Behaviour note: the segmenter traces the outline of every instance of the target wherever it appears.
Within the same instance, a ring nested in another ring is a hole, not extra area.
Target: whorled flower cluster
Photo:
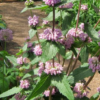
[[[13,34],[12,30],[8,29],[3,29],[1,30],[0,31],[0,40],[7,41],[11,41],[13,38],[12,32]]]
[[[73,36],[74,37],[78,37],[81,41],[85,41],[88,37],[88,36],[85,32],[84,34],[83,28],[84,30],[84,23],[82,23],[79,25],[79,29],[78,27],[76,32],[76,28],[73,28],[69,30],[67,34],[69,34]]]
[[[34,54],[38,56],[42,54],[42,50],[40,45],[36,45],[33,49]]]
[[[22,56],[17,58],[17,63],[20,64],[26,63],[26,58],[23,58]]]
[[[46,90],[45,90],[43,94],[47,97],[49,97],[50,93],[50,89]],[[54,95],[56,92],[54,87],[52,90],[52,93],[50,94]]]
[[[79,98],[86,97],[88,93],[89,92],[83,89],[84,88],[84,84],[82,83],[76,83],[74,89],[73,89],[76,94],[76,97]]]
[[[61,8],[72,8],[73,7],[73,3],[71,2],[68,3],[60,6],[58,7]]]
[[[43,71],[47,74],[54,75],[61,74],[63,70],[63,68],[60,64],[55,62],[53,66],[53,63],[49,62],[46,62],[44,65],[41,61],[39,64],[38,76],[39,75],[40,77]]]
[[[56,4],[61,2],[61,0],[42,0],[44,1],[46,5],[53,6]]]
[[[48,29],[45,29],[43,33],[39,34],[39,38],[42,39],[44,39],[54,41],[58,41],[58,40],[62,35],[62,34],[61,30],[57,29],[54,29],[54,33],[51,28],[46,28]]]
[[[28,22],[29,26],[31,26],[35,27],[39,22],[39,17],[35,15],[33,17],[29,16],[28,18]]]
[[[33,6],[34,2],[33,0],[26,0],[25,2],[25,6],[29,7],[32,6]]]
[[[89,68],[93,70],[91,71],[94,72],[97,70],[100,71],[100,63],[97,57],[91,57],[91,59],[90,57],[88,61],[89,65]]]
[[[42,24],[45,25],[49,24],[49,21],[45,20],[44,19]]]
[[[100,94],[100,87],[98,87],[97,90]]]
[[[15,98],[15,100],[25,100],[26,96],[24,94],[23,96],[19,93],[18,93],[14,96]]]
[[[88,5],[81,5],[81,10],[85,11],[88,10]]]
[[[29,81],[27,80],[21,80],[20,83],[20,87],[23,89],[28,89],[30,85]]]

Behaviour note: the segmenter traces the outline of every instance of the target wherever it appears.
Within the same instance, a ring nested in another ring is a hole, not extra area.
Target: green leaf
[[[51,81],[51,85],[56,86],[60,93],[67,97],[69,100],[74,100],[74,96],[69,84],[66,76],[60,75],[56,76],[58,75],[54,76],[53,76]]]
[[[1,94],[0,93],[0,98],[2,98],[13,95],[20,92],[22,89],[19,87],[13,87],[13,88]]]
[[[70,59],[72,56],[72,51],[68,51],[65,56],[65,59]]]
[[[23,80],[24,79],[32,76],[32,75],[28,73],[24,75],[22,79]]]
[[[36,86],[32,91],[31,93],[26,100],[30,100],[35,98],[37,96],[43,92],[50,86],[51,80],[51,76],[46,74],[42,74],[41,78],[40,79],[40,80]]]
[[[17,58],[13,55],[11,56],[5,56],[9,59],[7,60],[11,60],[9,61],[15,66],[19,65],[17,63]]]
[[[23,46],[22,51],[26,51],[27,49],[28,44],[27,43]]]
[[[41,57],[35,56],[37,57],[33,59],[30,63],[32,65],[33,65],[40,61],[41,59]]]
[[[74,82],[79,82],[77,81],[82,80],[87,77],[91,76],[95,75],[94,74],[91,69],[90,70],[88,66],[90,66],[86,63],[83,64],[83,65],[76,69],[71,73],[71,76],[75,77],[74,78]]]
[[[92,100],[97,100],[99,96],[99,92],[95,94],[89,99]]]
[[[35,37],[34,36],[37,32],[38,31],[34,29],[30,29],[29,32],[30,39],[31,38]]]
[[[56,56],[56,55],[58,51],[58,47],[54,44],[56,43],[54,43],[50,41],[51,42],[44,42],[40,45],[42,45],[42,52],[43,50],[41,58],[42,62],[45,62],[51,59],[55,56]]]
[[[89,54],[87,46],[83,46],[85,47],[82,47],[80,53],[81,63],[84,63],[88,61]]]
[[[6,25],[4,21],[2,20],[0,20],[0,28],[2,29],[6,29]]]
[[[85,24],[85,30],[87,33],[92,39],[92,40],[96,41],[100,41],[100,39],[98,33],[91,25],[87,24]]]

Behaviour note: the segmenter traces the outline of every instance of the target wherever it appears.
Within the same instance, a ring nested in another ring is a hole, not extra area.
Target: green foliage
[[[37,32],[38,31],[34,29],[30,29],[29,32],[30,39],[34,37],[34,36]]]
[[[91,100],[97,100],[100,94],[98,93],[94,94],[90,99]]]

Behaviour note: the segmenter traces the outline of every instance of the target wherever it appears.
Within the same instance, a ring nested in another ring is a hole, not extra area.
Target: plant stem
[[[100,19],[99,19],[94,27],[95,28],[96,28],[100,21]]]
[[[64,65],[65,61],[64,57],[63,59],[62,68]]]
[[[60,64],[60,54],[58,54],[58,61]]]
[[[81,0],[80,0],[78,12],[78,14],[76,26],[75,34],[75,38],[76,38],[76,34],[78,26],[79,18],[81,5]]]
[[[73,53],[69,63],[68,67],[66,71],[66,75],[67,74],[72,63],[74,54]]]
[[[89,84],[93,78],[96,72],[95,72],[93,76],[92,75],[86,83],[83,89],[87,89],[86,88]]]
[[[52,86],[50,89],[49,100],[52,100],[51,96],[52,92]]]
[[[32,13],[32,10],[30,10],[31,17],[32,15],[33,17]]]
[[[38,40],[38,42],[40,45],[40,41],[37,33],[36,32],[36,36]]]

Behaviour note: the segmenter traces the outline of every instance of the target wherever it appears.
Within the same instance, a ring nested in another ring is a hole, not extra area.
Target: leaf
[[[30,29],[29,32],[30,39],[31,38],[35,37],[34,36],[37,32],[38,31],[34,29]]]
[[[69,100],[74,100],[74,96],[69,84],[66,76],[60,75],[56,76],[58,75],[54,76],[53,76],[51,81],[51,85],[56,86],[60,93],[67,97]]]
[[[72,76],[74,77],[74,82],[79,82],[77,81],[82,80],[87,77],[91,76],[95,75],[94,74],[91,69],[90,70],[87,63],[84,63],[83,65],[73,71],[71,75]]]
[[[56,45],[54,45],[56,44],[50,41],[51,42],[46,41],[48,42],[44,42],[40,45],[42,45],[42,52],[43,50],[41,57],[42,62],[45,62],[51,59],[55,56],[56,56],[56,55],[58,51],[58,49]]]
[[[22,79],[23,80],[24,79],[32,76],[32,75],[28,73],[24,75]]]
[[[41,78],[40,79],[40,80],[36,86],[32,91],[31,93],[26,100],[30,100],[34,98],[43,92],[50,86],[51,80],[51,76],[46,74],[42,74]]]
[[[100,39],[98,33],[91,25],[87,24],[85,24],[85,30],[87,33],[92,39],[92,40],[96,41],[100,41]]]
[[[19,87],[13,87],[13,88],[1,94],[0,93],[0,98],[2,98],[13,95],[20,92],[22,89]]]
[[[95,94],[89,99],[92,100],[97,100],[99,96],[99,92]]]
[[[65,58],[66,59],[70,59],[72,56],[72,51],[70,51],[66,53]]]
[[[87,46],[85,46],[81,49],[80,53],[81,63],[84,63],[88,61],[89,54]]]
[[[7,60],[11,60],[9,61],[15,66],[19,65],[17,63],[17,58],[13,55],[11,56],[5,56],[9,59]]]
[[[35,56],[37,57],[33,59],[30,63],[32,65],[33,65],[40,61],[41,59],[41,57]]]
[[[23,46],[22,51],[26,51],[27,49],[28,44],[27,43]]]

